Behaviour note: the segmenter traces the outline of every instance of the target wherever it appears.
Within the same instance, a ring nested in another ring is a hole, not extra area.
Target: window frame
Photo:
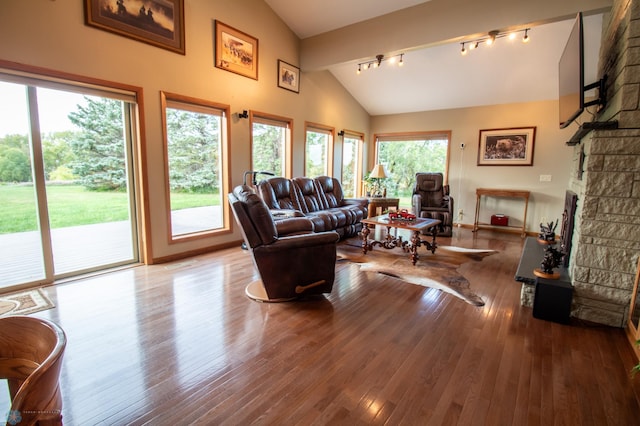
[[[250,126],[249,124],[250,140],[250,164],[253,170],[253,143],[254,139],[253,130],[253,124],[257,122],[261,124],[278,126],[281,125],[285,130],[285,151],[283,155],[284,157],[284,177],[288,178],[292,178],[293,151],[292,146],[293,124],[293,119],[287,117],[256,111],[250,111],[249,116]]]
[[[165,205],[167,225],[167,240],[170,244],[207,238],[231,233],[230,208],[223,195],[229,193],[231,184],[229,163],[230,143],[230,106],[228,105],[168,92],[160,91],[161,103],[161,114],[165,178],[164,182],[165,190]],[[216,115],[215,112],[221,116],[221,133],[219,166],[220,170],[220,188],[222,223],[220,228],[204,230],[186,234],[173,235],[172,230],[170,187],[169,174],[169,159],[166,109],[175,107],[170,105],[177,105],[184,106],[187,111]]]
[[[428,131],[406,132],[384,133],[374,134],[373,138],[374,142],[374,165],[378,163],[379,147],[379,142],[391,142],[395,141],[402,142],[409,141],[446,139],[447,141],[447,149],[444,167],[444,184],[448,184],[449,166],[451,154],[451,130],[442,130],[438,131]]]
[[[354,161],[355,165],[353,173],[354,173],[354,181],[355,197],[361,197],[363,193],[363,185],[362,185],[364,173],[363,158],[364,138],[366,134],[346,129],[342,131],[342,158],[340,174],[341,183],[344,177],[344,142],[345,138],[356,139],[358,140],[356,147],[356,157]]]
[[[303,163],[304,176],[310,177],[307,172],[307,139],[308,132],[312,131],[316,133],[323,133],[328,136],[328,140],[326,150],[326,164],[325,168],[326,176],[333,177],[334,161],[335,132],[335,128],[333,127],[317,123],[309,122],[305,122],[305,131]]]

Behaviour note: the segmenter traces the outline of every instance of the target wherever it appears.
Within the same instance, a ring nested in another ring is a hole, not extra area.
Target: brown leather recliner
[[[416,173],[416,181],[412,197],[412,205],[414,213],[418,217],[436,219],[442,222],[438,235],[443,236],[451,236],[453,223],[454,201],[449,192],[449,185],[444,185],[443,173]]]
[[[243,238],[261,278],[261,282],[254,282],[247,286],[246,293],[251,299],[263,301],[284,301],[311,294],[331,293],[335,278],[336,246],[340,236],[334,231],[313,233],[313,227],[310,220],[304,217],[296,217],[279,220],[277,226],[266,204],[249,186],[242,185],[235,188],[228,198],[235,219],[241,230]],[[287,235],[283,236],[279,234],[279,229],[287,229]]]

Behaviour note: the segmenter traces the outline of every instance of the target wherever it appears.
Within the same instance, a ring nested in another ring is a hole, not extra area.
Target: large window
[[[333,128],[327,127],[321,125],[306,123],[305,167],[305,176],[312,177],[323,176],[332,176],[333,150]]]
[[[0,288],[52,282],[57,279],[136,262],[139,258],[134,176],[137,116],[136,93],[127,90],[99,86],[87,81],[82,84],[42,75],[15,75],[8,70],[0,74],[0,201]]]
[[[168,210],[171,229],[170,241],[207,234],[212,232],[229,230],[228,206],[224,199],[228,182],[227,171],[227,120],[229,108],[225,106],[172,94],[162,93],[163,115],[165,131],[166,170],[169,206]]]
[[[450,136],[450,132],[426,132],[422,133],[404,133],[376,135],[376,162],[384,165],[390,177],[386,179],[385,185],[389,196],[394,195],[401,198],[401,205],[410,205],[410,200],[413,187],[415,183],[415,173],[420,172],[440,172],[444,174],[445,182],[447,181]]]
[[[342,172],[341,181],[343,192],[345,197],[355,197],[359,196],[358,191],[361,172],[362,156],[363,134],[345,131],[343,135],[342,166]]]
[[[265,114],[251,113],[251,120],[252,162],[252,170],[272,173],[276,176],[290,177],[291,171],[291,166],[290,153],[292,120]]]

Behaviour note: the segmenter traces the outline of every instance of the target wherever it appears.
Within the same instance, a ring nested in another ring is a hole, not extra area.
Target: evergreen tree
[[[166,112],[167,120],[167,134],[170,186],[172,191],[199,192],[214,192],[219,190],[219,177],[217,172],[219,165],[219,147],[220,121],[218,116],[182,110],[167,108]]]
[[[69,114],[70,121],[82,130],[76,133],[70,142],[76,158],[70,165],[71,169],[75,175],[79,176],[81,182],[86,188],[94,190],[107,190],[122,189],[126,187],[124,140],[123,129],[123,111],[122,102],[110,99],[85,96],[87,102],[86,106],[78,105],[78,110]]]
[[[254,170],[274,173],[277,176],[284,176],[284,165],[282,140],[284,139],[284,128],[276,126],[254,123],[253,128],[252,158]]]

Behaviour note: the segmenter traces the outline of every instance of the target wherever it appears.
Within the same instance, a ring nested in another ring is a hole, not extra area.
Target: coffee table
[[[372,250],[374,246],[380,246],[386,249],[392,249],[400,246],[404,251],[410,253],[410,258],[414,266],[419,258],[418,248],[423,245],[434,254],[437,247],[436,238],[438,227],[441,223],[440,220],[421,218],[417,218],[413,221],[395,220],[391,220],[387,214],[362,220],[363,228],[361,232],[363,253],[366,255],[367,252]],[[386,236],[381,242],[374,239],[370,240],[369,235],[376,226],[383,226],[387,228]],[[402,236],[396,236],[397,232],[391,233],[392,228],[399,229],[405,229],[411,231],[411,237],[409,241],[403,240]],[[421,240],[421,232],[431,230],[431,241]]]

